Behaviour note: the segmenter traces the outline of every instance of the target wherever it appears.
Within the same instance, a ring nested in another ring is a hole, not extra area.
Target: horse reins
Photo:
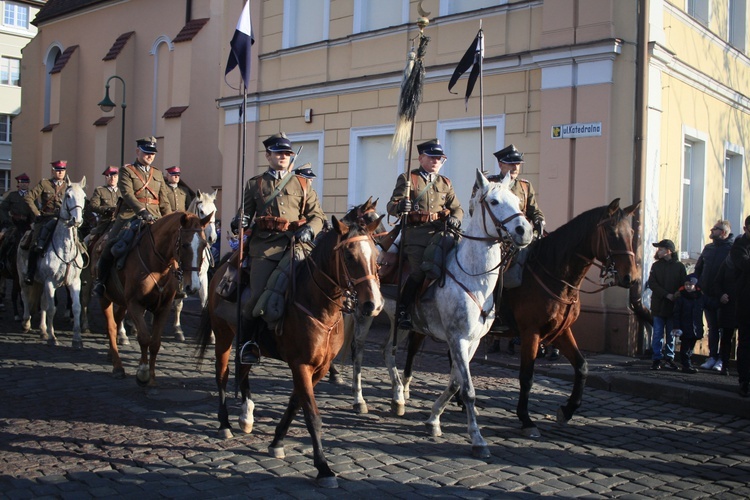
[[[53,251],[57,257],[62,262],[69,268],[71,264],[80,269],[84,269],[85,265],[78,267],[76,260],[78,256],[82,254],[80,250],[78,236],[77,225],[73,223],[73,245],[75,249],[75,253],[71,260],[67,261],[59,255],[58,250],[55,245],[53,234],[51,244]],[[65,205],[63,205],[70,216],[69,218],[63,218],[60,214],[57,221],[58,225],[62,221],[64,221],[69,229],[71,228],[70,222],[73,221],[77,222],[70,212],[78,207],[83,213],[83,207],[76,204],[72,208]]]

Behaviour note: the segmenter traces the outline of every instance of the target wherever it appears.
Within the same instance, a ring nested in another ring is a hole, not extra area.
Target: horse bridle
[[[81,208],[81,213],[83,213],[83,206],[78,205],[76,204],[69,208],[64,199],[62,204],[70,217],[68,219],[64,218],[60,215],[58,215],[58,223],[62,220],[69,229],[74,229],[73,234],[73,244],[76,250],[74,255],[70,261],[67,261],[60,256],[54,242],[54,237],[51,238],[51,245],[55,254],[60,261],[69,266],[71,263],[77,267],[76,260],[79,254],[81,254],[78,242],[79,241],[77,227],[78,229],[83,222],[83,218],[81,218],[81,222],[77,223],[72,215],[72,211],[77,208]],[[87,265],[83,264],[81,267],[82,270]],[[71,221],[75,221],[76,223],[70,224]],[[86,259],[84,256],[84,263]]]
[[[609,236],[605,225],[611,223],[611,227],[615,226],[619,219],[614,215],[600,221],[597,225],[597,242],[594,250],[595,258],[602,262],[601,264],[580,254],[575,254],[600,270],[600,280],[606,280],[608,284],[593,292],[583,292],[586,293],[595,293],[603,289],[616,285],[617,279],[617,271],[615,267],[614,258],[615,255],[629,255],[635,257],[635,252],[628,250],[613,250],[609,242]],[[606,255],[604,261],[596,255]]]
[[[178,232],[178,236],[175,242],[175,252],[176,258],[170,259],[177,262],[177,266],[172,270],[178,282],[178,289],[182,289],[183,283],[184,272],[200,271],[200,263],[197,267],[192,265],[183,267],[181,250],[182,236],[183,232],[203,232],[203,228],[187,228],[181,227]],[[155,255],[165,264],[171,265],[170,260],[159,254],[151,226],[149,226],[149,235]],[[142,264],[146,271],[151,271],[147,266],[141,254],[140,247],[138,244],[137,253]],[[161,295],[164,289],[153,276],[153,272],[149,273]],[[198,255],[202,254],[199,250]],[[204,235],[203,241],[206,240]],[[195,259],[200,261],[201,259]]]

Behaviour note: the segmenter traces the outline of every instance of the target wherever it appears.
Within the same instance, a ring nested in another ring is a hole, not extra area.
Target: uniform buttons
[[[284,215],[285,213],[285,211],[281,211],[281,214]]]
[[[285,204],[283,202],[279,202],[281,203],[279,204],[283,206]]]

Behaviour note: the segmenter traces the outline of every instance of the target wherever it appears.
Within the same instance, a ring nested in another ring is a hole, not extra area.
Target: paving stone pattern
[[[515,412],[518,385],[515,370],[491,364],[472,363],[481,428],[493,455],[487,460],[472,459],[463,412],[451,405],[442,418],[443,437],[430,438],[423,427],[432,403],[447,382],[447,363],[443,356],[422,352],[405,417],[390,415],[390,383],[382,361],[379,337],[370,341],[366,354],[365,391],[371,413],[354,415],[349,387],[321,381],[315,392],[323,416],[325,453],[340,482],[337,491],[315,487],[310,439],[300,415],[292,425],[286,444],[286,459],[273,459],[265,452],[289,397],[291,382],[287,366],[270,360],[252,372],[256,422],[252,435],[240,435],[236,425],[239,401],[232,396],[230,407],[236,438],[228,440],[217,439],[217,401],[212,358],[197,368],[192,343],[177,343],[167,331],[157,365],[158,388],[147,390],[136,386],[137,344],[121,348],[128,378],[112,380],[103,333],[84,334],[84,350],[72,350],[70,324],[58,314],[61,347],[49,347],[33,333],[23,334],[7,312],[0,322],[0,498],[109,498],[353,498],[490,498],[552,496],[599,498],[750,498],[750,420],[587,387],[583,406],[568,426],[557,425],[554,415],[571,391],[570,381],[537,375],[530,407],[543,435],[540,439],[523,438]],[[189,338],[198,318],[183,318],[183,326]],[[94,330],[102,333],[102,322],[94,319]],[[351,369],[344,370],[348,382]]]

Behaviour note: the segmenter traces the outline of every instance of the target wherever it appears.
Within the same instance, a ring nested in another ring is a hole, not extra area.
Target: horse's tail
[[[208,305],[203,307],[197,332],[198,337],[197,340],[197,356],[199,365],[203,360],[210,341],[212,330],[210,316],[208,309]]]

